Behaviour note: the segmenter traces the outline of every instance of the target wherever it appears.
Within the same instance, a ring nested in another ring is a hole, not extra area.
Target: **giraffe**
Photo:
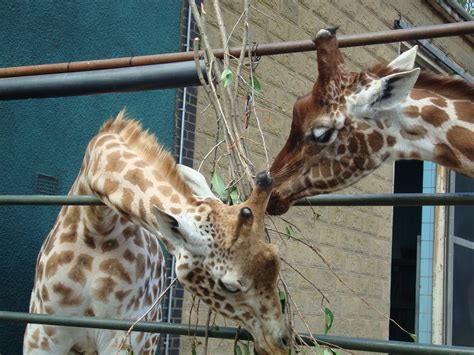
[[[255,187],[246,202],[233,206],[226,205],[212,195],[203,176],[189,168],[177,168],[174,160],[137,121],[130,119],[122,110],[117,117],[106,122],[88,145],[80,171],[70,190],[70,195],[96,195],[106,206],[64,206],[39,252],[29,312],[75,316],[93,316],[105,318],[136,319],[145,312],[163,289],[164,277],[163,255],[158,240],[176,257],[176,276],[186,289],[199,297],[216,311],[244,326],[253,335],[255,347],[260,354],[286,354],[289,334],[278,296],[277,283],[280,261],[276,247],[264,240],[264,215],[271,191],[272,179],[266,172],[257,174]],[[118,349],[125,332],[119,331],[28,324],[24,338],[24,354],[128,354],[131,349]],[[154,354],[159,336],[133,331],[130,344],[135,354]],[[157,308],[145,320],[160,320],[160,312]],[[184,179],[189,181],[194,191],[204,196],[194,195]]]
[[[327,28],[319,31],[313,40],[317,49],[318,77],[310,93],[297,99],[293,109],[293,119],[288,140],[275,159],[270,170],[275,183],[268,207],[269,214],[283,214],[298,199],[312,195],[336,191],[355,183],[379,167],[383,162],[406,159],[428,160],[453,169],[467,176],[474,177],[474,85],[458,78],[437,75],[414,68],[417,46],[413,47],[388,64],[379,64],[365,72],[350,72],[346,67],[335,35],[337,28]]]

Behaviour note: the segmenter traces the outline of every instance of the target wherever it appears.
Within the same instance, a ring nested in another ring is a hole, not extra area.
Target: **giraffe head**
[[[388,70],[378,75],[370,72],[350,72],[346,67],[335,35],[337,28],[327,28],[319,31],[313,40],[317,49],[318,77],[310,93],[298,99],[293,108],[293,119],[289,138],[273,163],[271,171],[275,184],[268,208],[269,214],[282,214],[298,199],[312,195],[339,190],[356,182],[373,171],[391,156],[394,138],[386,133],[391,125],[398,106],[406,100],[419,75],[419,69],[414,69],[416,46],[398,57],[387,66]]]
[[[189,170],[181,167],[180,172],[195,194],[200,193],[199,197],[193,205],[186,210],[167,212],[155,207],[155,215],[162,234],[173,237],[166,242],[168,249],[176,258],[176,275],[185,288],[197,295],[216,311],[244,326],[253,336],[258,354],[286,354],[289,335],[286,322],[279,303],[277,283],[280,266],[280,261],[277,248],[266,241],[264,231],[264,216],[272,188],[272,180],[268,173],[261,173],[257,175],[255,186],[248,200],[236,206],[229,206],[212,197],[205,180]]]

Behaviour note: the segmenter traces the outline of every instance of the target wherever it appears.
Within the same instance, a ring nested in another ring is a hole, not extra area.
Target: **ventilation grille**
[[[36,181],[36,194],[47,195],[56,195],[58,194],[59,186],[59,179],[57,176],[53,176],[42,174],[37,174]]]

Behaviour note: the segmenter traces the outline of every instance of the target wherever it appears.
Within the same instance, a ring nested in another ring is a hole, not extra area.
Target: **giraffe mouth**
[[[286,213],[290,207],[290,203],[285,199],[282,199],[279,190],[273,188],[267,208],[267,212],[271,215],[280,215]]]

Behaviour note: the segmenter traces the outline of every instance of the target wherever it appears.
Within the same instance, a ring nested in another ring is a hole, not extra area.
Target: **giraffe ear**
[[[368,98],[367,102],[372,109],[385,110],[391,109],[405,101],[413,88],[418,78],[420,71],[419,67],[408,71],[402,72],[386,76],[376,81],[368,90],[366,94]]]
[[[200,198],[209,198],[218,199],[212,192],[203,175],[197,171],[189,167],[179,164],[177,164],[178,171],[185,182],[191,189],[193,194]]]
[[[153,206],[153,212],[159,227],[159,231],[162,235],[165,245],[169,245],[175,250],[168,250],[174,254],[174,251],[183,248],[195,255],[207,255],[207,245],[204,238],[201,234],[199,229],[193,217],[188,215],[185,211],[176,214],[172,214],[162,209],[157,206]]]
[[[405,52],[400,55],[389,64],[388,66],[398,71],[407,71],[413,69],[414,67],[417,54],[418,46],[416,45],[412,47],[412,48]]]
[[[399,73],[389,75],[381,79],[382,83],[382,91],[378,101],[379,108],[384,109],[388,109],[392,108],[406,100],[417,80],[420,73],[419,67],[411,70]]]

